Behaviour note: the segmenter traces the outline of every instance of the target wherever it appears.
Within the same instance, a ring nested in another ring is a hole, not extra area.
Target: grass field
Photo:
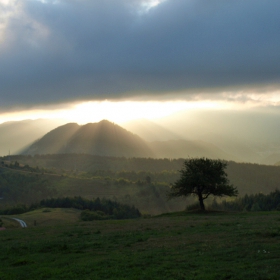
[[[121,279],[243,279],[276,279],[280,279],[280,212],[239,213],[174,213],[146,219],[84,222],[79,221],[79,212],[71,209],[42,209],[34,212],[16,216],[26,221],[29,227],[25,229],[17,228],[11,228],[0,232],[0,279]],[[34,227],[34,219],[38,223]]]

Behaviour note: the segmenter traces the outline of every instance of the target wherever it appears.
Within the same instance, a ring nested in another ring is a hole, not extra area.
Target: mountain
[[[104,120],[98,123],[89,123],[85,125],[79,125],[75,123],[70,123],[59,127],[49,132],[40,139],[24,150],[22,154],[51,154],[74,153],[80,153],[104,156],[145,157],[153,157],[153,153],[145,141],[138,136],[113,123],[106,120]]]
[[[16,121],[7,122],[0,124],[0,155],[16,154],[36,140],[41,137],[52,129],[62,124],[62,121],[56,120],[51,120],[40,119],[36,120],[32,120]]]

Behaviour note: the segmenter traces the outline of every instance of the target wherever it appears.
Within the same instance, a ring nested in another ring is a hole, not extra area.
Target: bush
[[[81,220],[86,221],[100,220],[104,220],[110,218],[109,216],[106,216],[104,212],[100,211],[91,211],[87,209],[88,210],[83,210],[81,213]]]

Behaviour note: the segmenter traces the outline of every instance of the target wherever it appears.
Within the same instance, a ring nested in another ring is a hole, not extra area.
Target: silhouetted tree
[[[225,162],[218,160],[213,160],[205,158],[192,158],[194,159],[184,160],[184,168],[180,172],[181,176],[172,186],[168,194],[169,199],[170,198],[193,195],[197,196],[200,204],[201,210],[205,210],[204,201],[207,198],[211,195],[220,197],[225,196],[237,196],[238,192],[236,188],[229,184],[229,181],[226,174],[225,169],[227,165]]]

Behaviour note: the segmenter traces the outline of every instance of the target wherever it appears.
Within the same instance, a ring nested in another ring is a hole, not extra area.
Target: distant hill
[[[214,158],[228,160],[238,161],[238,158],[233,155],[227,153],[217,147],[213,144],[202,141],[178,140],[170,140],[168,141],[157,141],[149,143],[150,148],[152,149],[154,153],[157,157],[174,158],[202,157]]]
[[[153,121],[141,120],[132,121],[123,124],[126,128],[148,141],[157,141],[178,140],[183,139],[189,141],[202,141],[206,143],[214,145],[229,155],[235,155],[232,159],[241,162],[247,162],[263,164],[273,164],[280,161],[280,157],[276,155],[280,153],[280,144],[279,113],[270,114],[264,111],[219,110],[186,110]]]
[[[27,147],[31,143],[40,138],[46,133],[58,126],[64,122],[57,120],[51,120],[39,119],[37,120],[33,120],[15,121],[7,122],[0,124],[0,156],[6,155],[10,154],[8,153],[15,154],[20,153],[21,150]]]
[[[24,150],[22,154],[28,154],[32,155],[37,154],[53,154],[76,153],[88,154],[104,156],[144,157],[154,157],[153,153],[145,141],[138,136],[128,131],[117,125],[106,120],[104,120],[98,123],[89,123],[85,125],[79,125],[75,123],[70,123],[59,127],[51,131],[30,146]]]

